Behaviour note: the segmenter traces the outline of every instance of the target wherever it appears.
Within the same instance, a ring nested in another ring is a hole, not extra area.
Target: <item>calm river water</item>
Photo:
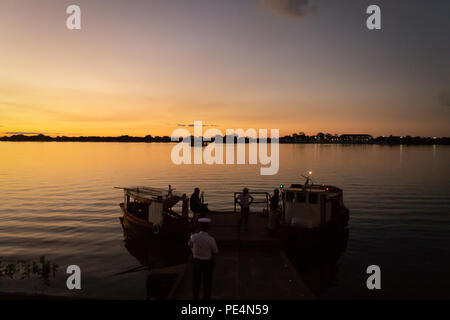
[[[177,189],[191,193],[194,186],[199,186],[213,209],[232,209],[233,192],[246,186],[255,191],[270,191],[281,184],[304,182],[300,175],[312,169],[315,183],[325,183],[343,187],[344,201],[350,212],[350,231],[346,249],[342,253],[334,268],[336,274],[319,296],[324,298],[449,298],[450,276],[450,147],[441,146],[313,145],[280,145],[280,170],[276,176],[261,176],[259,165],[174,165],[170,159],[172,144],[107,143],[64,143],[0,142],[0,259],[5,274],[9,264],[20,265],[23,271],[34,263],[39,269],[41,257],[58,265],[55,273],[46,280],[37,275],[3,274],[0,278],[0,292],[19,292],[82,296],[102,298],[145,298],[145,271],[118,276],[111,275],[140,265],[124,246],[123,234],[119,219],[121,213],[118,205],[123,199],[121,190],[114,189],[115,186],[143,185],[166,187],[170,184]],[[66,267],[72,264],[80,265],[82,272],[82,291],[73,292],[66,289]],[[373,292],[366,289],[366,267],[372,264],[380,265],[382,273],[382,290]]]

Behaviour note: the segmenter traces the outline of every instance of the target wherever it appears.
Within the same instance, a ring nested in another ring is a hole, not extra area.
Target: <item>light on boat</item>
[[[312,171],[309,171],[309,175],[312,175]]]
[[[284,186],[283,184],[280,184],[280,187],[281,189],[285,187]]]

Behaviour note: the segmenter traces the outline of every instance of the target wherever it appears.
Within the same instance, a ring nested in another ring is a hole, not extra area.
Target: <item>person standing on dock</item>
[[[236,201],[241,207],[241,214],[239,224],[239,231],[243,223],[244,225],[245,230],[247,230],[249,211],[250,213],[250,205],[253,203],[254,199],[249,193],[249,189],[248,188],[244,188],[242,193],[238,195]]]
[[[204,300],[211,300],[212,284],[212,279],[214,267],[214,255],[218,253],[216,240],[207,233],[211,219],[207,218],[201,218],[197,221],[200,223],[200,232],[192,235],[188,243],[189,247],[192,249],[193,257],[193,265],[194,269],[193,274],[193,294],[194,300],[198,300],[201,282],[203,282]]]
[[[189,199],[186,194],[183,194],[182,197],[182,217],[184,218],[188,218],[189,212]]]
[[[190,205],[191,211],[195,214],[200,215],[200,217],[205,217],[209,210],[206,204],[203,203],[200,197],[200,190],[199,188],[195,188],[193,193],[190,198]]]

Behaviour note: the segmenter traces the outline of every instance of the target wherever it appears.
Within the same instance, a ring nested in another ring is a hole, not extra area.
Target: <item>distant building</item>
[[[346,143],[367,143],[373,140],[373,139],[372,135],[366,134],[344,134],[339,137],[339,138],[341,142]]]

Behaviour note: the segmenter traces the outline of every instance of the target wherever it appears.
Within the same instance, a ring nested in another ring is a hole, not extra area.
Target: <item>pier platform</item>
[[[265,251],[258,251],[246,249],[236,250],[231,250],[231,248],[226,248],[217,255],[213,277],[212,300],[301,300],[314,299],[314,296],[302,280],[283,253],[275,250]],[[177,288],[172,295],[170,299],[179,300],[193,300],[192,285],[193,281],[192,276],[192,264],[187,264],[185,273]]]
[[[238,227],[239,223],[239,213],[231,212],[213,212],[207,216],[212,219],[212,221],[209,232],[216,240],[219,247],[246,247],[269,248],[280,248],[281,244],[279,240],[270,234],[266,228],[267,222],[267,216],[255,213],[250,213],[247,230]]]
[[[314,299],[314,296],[305,284],[284,253],[279,240],[271,235],[266,229],[267,217],[253,213],[249,216],[248,230],[238,229],[239,215],[233,212],[215,212],[208,215],[213,220],[209,233],[216,238],[219,249],[219,253],[216,258],[213,280],[212,300],[225,300],[229,299],[236,300],[295,300]],[[192,264],[188,263],[183,276],[169,298],[177,300],[189,300],[193,299],[192,288]]]

